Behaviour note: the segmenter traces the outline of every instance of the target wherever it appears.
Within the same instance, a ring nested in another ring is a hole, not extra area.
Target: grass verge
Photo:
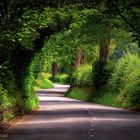
[[[91,97],[93,90],[93,89],[89,87],[90,88],[77,87],[73,87],[66,95],[66,96],[71,98],[85,101],[89,101],[89,100]]]
[[[118,101],[118,92],[110,92],[106,90],[101,90],[97,92],[95,92],[95,89],[91,88],[79,87],[75,87],[73,88],[68,92],[66,96],[71,98],[81,100],[90,102],[104,105],[108,106],[117,107],[121,107],[121,105]]]
[[[117,100],[118,98],[118,92],[103,91],[102,90],[100,91],[97,93],[96,92],[97,97],[94,97],[92,101],[94,103],[100,104],[108,106],[117,107],[121,107],[121,106]]]
[[[47,78],[47,74],[42,73],[42,74],[39,75],[35,82],[34,89],[35,90],[42,89],[53,88],[54,86],[52,82],[48,79]]]
[[[52,80],[52,77],[49,79],[56,83],[63,84],[68,84],[69,82],[69,75],[65,74],[60,74],[58,75],[54,78]]]

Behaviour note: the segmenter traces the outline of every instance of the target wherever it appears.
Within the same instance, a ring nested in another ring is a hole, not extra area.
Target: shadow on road
[[[62,86],[56,85],[60,88],[57,88],[58,92],[56,94],[56,87],[55,92],[50,94],[50,90],[38,91],[37,95],[38,95],[40,102],[40,108],[35,112],[31,114],[24,117],[15,124],[9,131],[9,139],[12,140],[39,140],[37,139],[44,140],[139,140],[140,136],[140,113],[139,113],[117,108],[103,106],[95,104],[88,103],[72,99],[64,97],[64,93],[68,90],[69,86]]]

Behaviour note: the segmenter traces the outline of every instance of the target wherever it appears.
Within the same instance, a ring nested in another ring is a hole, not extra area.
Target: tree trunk
[[[80,65],[84,63],[84,57],[82,48],[81,47],[78,51],[75,64],[75,67],[79,67]]]
[[[101,39],[100,42],[100,49],[99,60],[96,64],[95,62],[93,69],[94,67],[93,71],[95,71],[92,73],[95,73],[94,77],[93,81],[94,79],[94,84],[96,88],[96,89],[100,89],[101,87],[107,83],[108,75],[107,77],[107,72],[105,68],[109,52],[109,49],[110,39],[104,38],[105,39]]]
[[[58,63],[54,62],[52,64],[52,71],[51,69],[52,73],[52,78],[56,78],[55,77],[57,74],[57,64]]]
[[[101,39],[100,42],[100,48],[99,61],[106,63],[108,56],[109,52],[109,48],[110,40],[109,38],[105,39],[107,38],[103,39]]]

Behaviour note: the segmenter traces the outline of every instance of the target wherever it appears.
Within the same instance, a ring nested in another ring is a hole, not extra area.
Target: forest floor
[[[17,121],[13,126],[9,128],[7,132],[7,136],[8,140],[140,140],[140,113],[127,110],[94,104],[89,103],[69,98],[64,97],[65,92],[69,89],[69,85],[62,85],[56,84],[54,88],[50,89],[45,89],[37,91],[37,95],[40,101],[40,105],[38,110],[30,114],[25,116]]]

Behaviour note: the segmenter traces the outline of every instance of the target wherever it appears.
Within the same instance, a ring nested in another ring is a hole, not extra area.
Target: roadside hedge
[[[78,67],[74,73],[73,76],[74,82],[73,80],[73,85],[76,86],[84,87],[85,86],[92,86],[93,85],[92,78],[92,66],[90,65],[83,65],[79,67]]]
[[[134,54],[127,53],[124,57],[120,58],[118,62],[116,63],[115,68],[109,81],[109,84],[110,90],[118,91],[119,95],[117,101],[120,102],[120,103],[122,107],[131,108],[140,108],[140,59],[138,55]]]

